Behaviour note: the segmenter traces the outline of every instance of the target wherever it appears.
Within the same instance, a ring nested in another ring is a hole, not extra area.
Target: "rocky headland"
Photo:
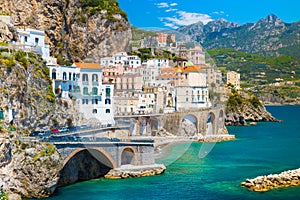
[[[255,124],[250,122],[279,122],[281,121],[272,116],[272,114],[268,112],[264,106],[260,106],[256,107],[250,104],[243,104],[243,105],[237,108],[237,110],[230,112],[226,114],[225,123],[226,126],[241,126]]]
[[[300,168],[297,168],[299,169],[285,171],[280,173],[281,174],[272,174],[263,176],[259,176],[253,179],[248,179],[244,182],[241,183],[242,186],[247,188],[250,190],[258,192],[265,192],[274,189],[287,187],[294,186],[299,186],[300,184]]]

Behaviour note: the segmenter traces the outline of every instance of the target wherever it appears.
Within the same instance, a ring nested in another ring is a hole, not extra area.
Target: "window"
[[[188,97],[186,97],[186,102],[188,102]]]
[[[77,80],[76,79],[76,75],[77,74],[73,73],[73,81]]]
[[[110,109],[106,109],[106,113],[110,113]]]
[[[93,109],[92,113],[96,114],[97,113],[97,109]]]
[[[53,69],[52,72],[52,79],[56,79],[56,69]]]
[[[82,77],[82,81],[84,81],[88,82],[88,75],[87,74],[83,74]]]
[[[82,104],[88,104],[88,99],[82,99]]]
[[[98,88],[97,87],[93,87],[92,90],[92,95],[98,95]]]
[[[105,99],[105,104],[111,104],[111,100],[109,99]]]
[[[38,45],[39,41],[39,38],[35,38],[35,45]]]
[[[69,72],[69,80],[72,80],[72,74],[73,73]]]
[[[63,72],[63,80],[67,80],[67,73],[65,72]]]
[[[97,74],[93,74],[92,77],[92,81],[94,82],[98,82],[98,75]]]
[[[88,88],[86,87],[83,88],[83,93],[84,95],[88,95]]]
[[[26,35],[24,38],[25,43],[26,42],[28,41],[28,37]]]

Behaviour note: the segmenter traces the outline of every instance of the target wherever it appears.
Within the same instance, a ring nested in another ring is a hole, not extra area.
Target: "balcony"
[[[82,85],[87,86],[89,85],[89,82],[87,81],[82,81]]]
[[[92,86],[99,86],[99,82],[94,82],[96,81],[92,82]]]

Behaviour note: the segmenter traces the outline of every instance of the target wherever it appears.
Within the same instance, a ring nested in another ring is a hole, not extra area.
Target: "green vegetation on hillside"
[[[174,60],[178,57],[175,55],[176,54],[166,50],[160,50],[156,48],[154,48],[152,52],[151,48],[141,48],[136,51],[131,52],[131,54],[136,55],[140,58],[141,58],[142,62],[152,58],[158,58],[172,60]]]
[[[228,113],[233,111],[237,111],[238,108],[244,104],[249,104],[257,108],[262,105],[260,101],[256,96],[249,92],[246,93],[249,95],[249,98],[246,98],[239,93],[239,92],[232,88],[231,91],[231,95],[230,95],[226,104],[226,112]],[[243,94],[245,92],[244,90]]]
[[[124,11],[120,9],[119,4],[116,0],[79,0],[79,1],[82,5],[84,8],[88,8],[89,10],[89,15],[91,16],[102,10],[107,10],[108,14],[108,18],[112,20],[114,20],[116,19],[112,16],[115,14],[120,14],[123,18],[127,20],[127,15]]]
[[[137,27],[132,26],[131,28],[132,32],[132,39],[133,41],[138,40],[145,38],[157,36],[157,33],[152,31],[149,31],[137,28]]]
[[[212,49],[207,51],[209,55],[213,58],[217,66],[221,69],[224,74],[228,71],[232,71],[231,70],[239,72],[241,75],[241,82],[249,86],[260,85],[272,83],[282,79],[283,81],[296,80],[300,78],[300,60],[289,56],[281,56],[273,58],[268,58],[254,54],[250,54],[232,49]]]

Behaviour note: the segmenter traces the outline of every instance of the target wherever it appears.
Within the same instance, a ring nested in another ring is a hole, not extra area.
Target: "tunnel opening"
[[[101,152],[95,149],[84,149],[77,152],[72,157],[68,159],[63,168],[60,172],[60,177],[57,186],[60,187],[72,184],[78,182],[98,178],[102,177],[115,167],[114,166],[111,160],[105,155]]]

